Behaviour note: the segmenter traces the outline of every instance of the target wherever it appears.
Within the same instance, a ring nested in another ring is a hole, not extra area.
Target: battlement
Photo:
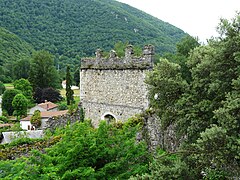
[[[121,58],[119,58],[114,50],[111,50],[108,58],[104,58],[100,49],[97,49],[95,58],[82,58],[81,61],[81,69],[97,69],[101,70],[108,69],[151,69],[153,65],[154,46],[150,45],[145,45],[143,49],[142,56],[140,57],[135,57],[134,55],[133,48],[130,44],[125,50],[125,57]]]

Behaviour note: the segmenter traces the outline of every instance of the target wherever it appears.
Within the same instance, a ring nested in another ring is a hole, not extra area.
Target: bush
[[[3,83],[3,82],[0,81],[0,95],[2,95],[6,89]]]
[[[68,108],[67,103],[66,102],[62,102],[62,103],[58,105],[58,110],[67,110]]]
[[[0,174],[0,178],[19,179],[17,178],[28,179],[126,179],[137,174],[141,175],[149,172],[148,169],[151,158],[148,153],[146,144],[144,142],[136,143],[135,139],[136,133],[139,129],[138,127],[123,127],[121,130],[116,128],[111,125],[107,125],[106,122],[102,121],[98,129],[92,128],[88,121],[81,123],[79,122],[55,132],[55,137],[61,137],[61,140],[54,146],[48,148],[44,154],[39,151],[32,151],[33,155],[28,158],[21,158],[11,162],[9,161],[0,162],[0,171],[4,172]]]
[[[39,110],[36,110],[30,120],[31,124],[37,128],[41,126],[41,115]]]
[[[9,122],[8,121],[7,117],[3,116],[0,116],[0,121],[4,122],[5,123]]]
[[[21,127],[20,123],[15,123],[10,129],[10,131],[22,131],[23,129]]]

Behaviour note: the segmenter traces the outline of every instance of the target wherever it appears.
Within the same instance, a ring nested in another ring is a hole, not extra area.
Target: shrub
[[[41,115],[39,110],[36,110],[30,120],[31,124],[35,126],[37,128],[41,126]]]
[[[3,83],[0,81],[0,95],[2,95],[6,89]]]
[[[58,110],[67,110],[68,108],[67,103],[66,102],[62,102],[62,103],[58,105]]]
[[[0,121],[4,122],[5,123],[9,122],[8,121],[7,117],[3,116],[0,116]]]

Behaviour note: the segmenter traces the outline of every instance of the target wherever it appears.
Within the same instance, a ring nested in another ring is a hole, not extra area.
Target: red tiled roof
[[[47,111],[41,112],[41,117],[51,117],[63,115],[67,114],[68,110],[64,110],[62,111],[56,111],[50,112],[52,111]]]
[[[5,127],[10,127],[14,125],[15,124],[0,124],[0,128]]]
[[[36,106],[39,106],[44,109],[48,110],[58,107],[58,105],[51,102],[46,102],[44,103],[39,104]]]
[[[41,117],[44,118],[48,118],[56,116],[64,115],[67,114],[68,110],[63,110],[65,111],[52,111],[54,112],[49,111],[39,112],[41,113]],[[32,116],[28,116],[24,118],[19,121],[30,121],[30,120]]]

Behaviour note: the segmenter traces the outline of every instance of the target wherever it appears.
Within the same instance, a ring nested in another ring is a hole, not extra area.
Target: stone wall
[[[2,140],[1,144],[10,143],[14,140],[25,137],[28,138],[42,138],[43,136],[43,131],[41,130],[37,130],[33,131],[27,131],[11,132],[2,132],[3,136],[3,140]]]
[[[179,147],[182,142],[183,142],[184,138],[184,137],[181,138],[177,137],[176,132],[176,126],[173,124],[169,125],[166,129],[162,129],[159,117],[154,113],[146,113],[146,112],[143,114],[144,118],[144,124],[142,134],[142,138],[146,139],[148,144],[149,149],[152,151],[156,150],[159,146],[162,149],[166,150],[169,152],[175,152]]]
[[[153,46],[145,46],[144,48],[142,57],[137,58],[133,56],[133,52],[131,46],[128,46],[125,52],[125,57],[121,59],[116,56],[115,52],[111,51],[109,59],[102,58],[100,50],[96,51],[96,59],[82,59],[80,75],[80,97],[85,113],[86,118],[90,118],[95,127],[99,125],[99,120],[104,119],[104,115],[110,115],[117,120],[123,121],[134,115],[143,111],[148,107],[147,86],[144,82],[145,77],[147,72],[151,70],[153,65]]]
[[[125,56],[122,58],[117,57],[116,51],[112,50],[110,52],[109,57],[105,58],[103,57],[102,52],[99,48],[95,54],[96,54],[96,58],[82,58],[81,61],[81,69],[103,69],[101,70],[108,69],[151,69],[153,64],[152,63],[152,58],[154,54],[154,47],[151,45],[146,45],[143,49],[142,56],[140,57],[135,57],[134,54],[133,49],[131,45],[130,45],[126,48],[125,52]]]
[[[43,130],[48,130],[48,129],[53,132],[56,128],[64,127],[69,124],[76,123],[74,122],[80,121],[80,111],[81,105],[80,103],[76,111],[72,113],[67,114],[60,116],[50,118],[46,121],[46,125]]]

